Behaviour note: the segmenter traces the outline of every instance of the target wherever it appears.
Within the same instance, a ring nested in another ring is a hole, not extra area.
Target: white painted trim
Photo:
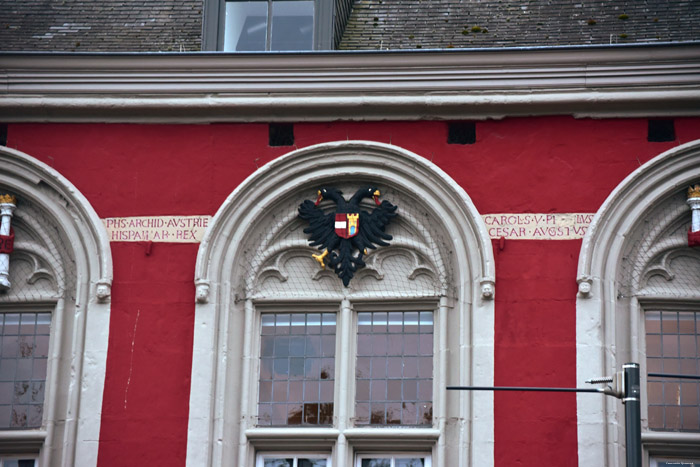
[[[224,433],[228,423],[240,428],[240,419],[227,420],[238,412],[227,404],[224,392],[233,390],[226,375],[227,360],[238,354],[227,348],[227,331],[248,322],[232,311],[244,297],[229,297],[237,271],[232,270],[249,230],[260,216],[284,194],[295,190],[312,189],[330,181],[370,175],[377,183],[412,193],[436,211],[435,219],[442,219],[446,239],[452,239],[456,268],[449,303],[459,330],[459,362],[454,373],[446,376],[449,385],[493,385],[494,363],[494,301],[482,296],[482,283],[488,283],[492,288],[495,275],[492,247],[483,220],[464,190],[439,168],[426,159],[397,146],[367,141],[345,141],[321,144],[294,151],[263,166],[238,186],[222,205],[210,224],[200,245],[195,270],[198,301],[195,310],[194,345],[188,433],[187,466],[221,465],[223,453],[245,448],[236,437],[235,446]],[[464,419],[454,433],[461,457],[460,465],[493,465],[493,394],[473,394],[450,395],[457,413],[448,414],[450,418]],[[387,440],[406,437],[407,429],[386,429]],[[341,466],[348,462],[348,455],[335,461]],[[307,430],[291,428],[286,433],[302,432]],[[347,429],[348,437],[361,431]],[[437,459],[437,465],[446,466],[444,459]],[[339,443],[344,442],[345,436],[341,433]],[[240,387],[240,376],[235,380]],[[441,309],[448,305],[444,300]]]
[[[609,196],[595,215],[583,240],[578,266],[577,281],[591,285],[590,294],[578,294],[576,339],[577,353],[577,386],[583,387],[587,378],[609,375],[623,364],[616,356],[621,353],[639,356],[636,345],[629,349],[616,349],[615,315],[617,306],[615,281],[625,239],[649,208],[671,194],[700,181],[700,139],[672,149],[656,157],[639,168],[623,180]],[[579,465],[621,466],[620,452],[624,440],[619,437],[618,415],[622,410],[618,400],[611,398],[598,398],[580,393],[577,398]],[[636,299],[630,303],[630,326],[638,327]],[[635,335],[635,328],[625,332]]]
[[[48,409],[53,415],[47,420],[46,437],[39,461],[39,466],[79,465],[88,467],[97,465],[98,447],[105,376],[110,312],[109,295],[112,279],[112,267],[111,252],[106,230],[87,200],[67,179],[53,169],[23,153],[0,146],[0,184],[45,210],[62,229],[75,263],[73,267],[77,276],[76,289],[67,291],[56,307],[56,313],[66,312],[60,318],[61,323],[72,321],[71,325],[61,327],[73,330],[70,336],[56,328],[62,335],[60,341],[71,344],[62,347],[62,360],[69,362],[69,367],[63,366],[60,374],[54,375],[55,387],[47,389],[47,401],[54,405]],[[57,398],[65,399],[58,404]]]
[[[342,119],[382,120],[475,119],[538,115],[573,115],[579,117],[685,116],[700,115],[700,47],[698,43],[666,45],[427,51],[423,52],[254,54],[52,54],[0,53],[0,120],[7,122],[42,121],[107,122],[187,122],[322,121]]]

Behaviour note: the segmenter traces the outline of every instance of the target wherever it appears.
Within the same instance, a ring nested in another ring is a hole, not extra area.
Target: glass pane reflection
[[[226,23],[224,41],[224,50],[229,51],[262,51],[266,50],[267,40],[267,1],[250,1],[246,2],[228,1],[226,4]]]
[[[364,312],[358,314],[358,331],[357,340],[355,425],[432,425],[433,345],[433,312]],[[383,463],[386,459],[373,459]]]
[[[645,313],[647,372],[654,373],[700,375],[700,339],[698,314],[692,312],[656,311]],[[648,417],[649,428],[655,430],[680,431],[700,431],[700,382],[684,379],[649,377],[647,383]]]
[[[334,313],[270,313],[261,315],[261,337],[258,403],[258,426],[309,425],[331,425],[333,414],[333,387],[335,376],[335,335],[336,317]]]
[[[42,423],[45,386],[49,347],[49,329],[51,321],[51,313],[24,312],[26,313],[0,313],[0,429],[23,429],[40,427]]]

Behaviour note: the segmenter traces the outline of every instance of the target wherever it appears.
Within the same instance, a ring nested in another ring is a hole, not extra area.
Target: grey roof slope
[[[470,0],[357,0],[339,49],[369,50],[387,49],[554,46],[561,45],[691,41],[700,39],[700,0],[672,0],[662,1],[640,0],[615,1],[557,0],[500,0],[492,1]]]
[[[700,41],[700,0],[669,0],[665,1],[635,0],[618,1],[530,0],[355,0],[338,49],[360,50],[438,48],[550,46],[557,45]],[[201,51],[203,0],[0,0],[0,51],[85,51],[96,52]],[[336,35],[341,31],[353,0],[336,0],[338,11],[333,28]]]
[[[202,0],[0,0],[0,50],[48,51],[201,51]]]

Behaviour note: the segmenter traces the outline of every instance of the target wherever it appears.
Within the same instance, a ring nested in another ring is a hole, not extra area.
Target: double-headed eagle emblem
[[[309,222],[309,226],[303,233],[310,234],[309,245],[319,248],[322,253],[313,256],[323,268],[328,267],[334,271],[347,287],[356,270],[365,266],[363,259],[369,249],[374,249],[378,246],[388,246],[387,241],[393,237],[385,232],[385,227],[396,214],[396,206],[385,200],[379,201],[380,191],[374,186],[365,186],[356,191],[350,200],[346,201],[339,189],[325,187],[320,189],[315,203],[309,200],[304,201],[299,207],[299,217]],[[376,205],[371,213],[360,209],[360,204],[363,199],[372,197]],[[336,212],[324,212],[318,205],[325,199],[333,201],[336,205]]]

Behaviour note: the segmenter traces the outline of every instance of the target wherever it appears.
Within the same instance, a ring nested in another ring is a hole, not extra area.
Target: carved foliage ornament
[[[366,186],[358,189],[348,202],[337,188],[325,187],[318,190],[316,203],[306,199],[299,207],[299,217],[309,222],[309,227],[304,229],[304,233],[309,234],[309,245],[317,248],[323,253],[313,256],[322,268],[329,267],[342,281],[346,288],[357,270],[365,266],[363,258],[368,249],[375,249],[379,246],[388,246],[387,240],[391,240],[392,236],[385,233],[385,228],[396,214],[397,207],[388,201],[379,201],[380,191],[375,186]],[[372,197],[376,205],[371,213],[360,209],[360,204],[363,199]],[[325,199],[334,202],[337,208],[331,212],[324,212],[318,205]]]

